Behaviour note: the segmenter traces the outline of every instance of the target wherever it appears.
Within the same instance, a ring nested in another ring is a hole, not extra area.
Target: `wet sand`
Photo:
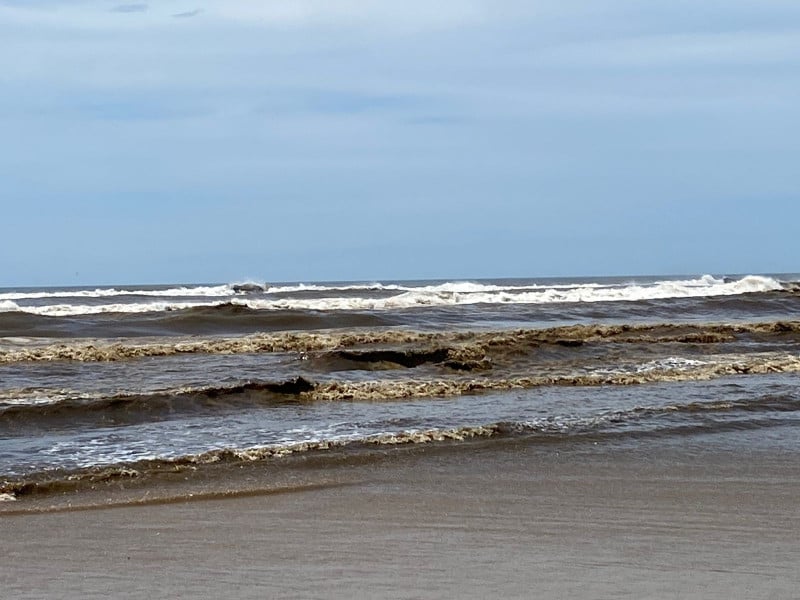
[[[0,566],[0,588],[6,598],[448,598],[452,597],[571,598],[796,598],[800,587],[800,472],[797,453],[778,450],[742,453],[707,450],[702,444],[640,448],[585,445],[572,449],[510,441],[475,443],[468,453],[453,445],[387,452],[378,459],[281,475],[281,484],[235,497],[75,511],[0,515],[3,550]],[[226,486],[224,476],[216,484],[220,491]]]

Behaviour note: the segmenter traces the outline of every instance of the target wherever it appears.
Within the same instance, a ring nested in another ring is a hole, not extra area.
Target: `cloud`
[[[616,39],[605,41],[570,44],[539,52],[536,61],[554,66],[571,67],[653,68],[674,65],[684,65],[692,67],[727,64],[756,64],[788,62],[793,63],[797,60],[797,49],[800,44],[800,31],[773,32],[743,31],[727,33],[702,33],[659,35]]]
[[[112,8],[110,12],[125,13],[133,13],[144,12],[148,10],[148,5],[143,3],[137,3],[135,4],[124,4],[118,5]]]
[[[334,115],[352,115],[370,113],[401,112],[416,112],[429,109],[437,104],[430,98],[406,94],[371,93],[357,90],[329,89],[291,89],[271,93],[268,100],[261,103],[256,112],[262,114],[297,114],[310,113]]]
[[[28,96],[23,109],[21,103],[14,106],[0,100],[0,112],[5,118],[22,119],[33,119],[41,122],[46,121],[52,124],[62,122],[121,122],[168,121],[209,117],[214,106],[202,97],[162,90],[152,91],[130,89],[122,90],[104,90],[100,88],[86,89],[74,88],[61,90],[51,98]]]
[[[390,3],[373,0],[294,0],[290,2],[253,2],[249,0],[228,0],[223,3],[214,4],[208,11],[223,18],[238,21],[257,22],[274,26],[357,26],[367,24],[391,29],[412,30],[456,27],[467,24],[476,24],[492,17],[491,4],[483,0],[443,0],[433,3],[423,0],[412,0]]]
[[[196,16],[204,12],[200,9],[194,9],[194,10],[177,13],[170,15],[174,18],[191,18]]]

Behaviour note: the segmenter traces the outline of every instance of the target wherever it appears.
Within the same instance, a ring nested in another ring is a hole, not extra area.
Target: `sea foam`
[[[240,306],[255,310],[372,311],[479,304],[539,304],[613,302],[720,296],[775,291],[784,288],[778,280],[764,276],[750,275],[737,280],[720,279],[707,275],[696,279],[605,285],[594,283],[567,285],[545,285],[507,286],[469,282],[451,282],[419,287],[398,285],[340,286],[308,285],[267,288],[269,293],[253,296],[236,295],[231,286],[224,286],[133,291],[103,290],[71,292],[76,303],[62,302],[57,304],[30,306],[18,304],[5,295],[6,299],[0,301],[0,312],[18,311],[47,316],[69,316],[111,313],[143,313],[227,305]],[[80,304],[81,297],[94,298],[124,294],[135,296],[157,296],[161,299],[142,302],[117,302],[106,304]],[[320,297],[288,297],[276,298],[271,294],[310,291],[331,294]],[[354,293],[361,290],[380,290],[397,292],[388,296],[376,297]],[[52,298],[64,298],[61,292],[55,292]]]

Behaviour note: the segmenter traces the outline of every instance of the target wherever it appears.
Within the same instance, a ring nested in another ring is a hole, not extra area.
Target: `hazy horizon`
[[[237,278],[226,281],[175,281],[91,282],[77,285],[69,284],[34,285],[30,286],[18,285],[0,286],[0,290],[49,289],[79,289],[83,290],[96,289],[126,288],[131,289],[154,288],[218,286],[255,284],[268,287],[300,285],[351,284],[395,284],[429,282],[433,283],[474,282],[529,282],[533,281],[552,282],[618,282],[616,283],[685,280],[698,280],[709,275],[715,279],[728,278],[735,279],[751,276],[775,278],[784,282],[800,280],[800,272],[770,273],[709,273],[633,274],[541,276],[471,277],[446,277],[415,279],[372,278],[340,280],[273,280],[254,278]]]

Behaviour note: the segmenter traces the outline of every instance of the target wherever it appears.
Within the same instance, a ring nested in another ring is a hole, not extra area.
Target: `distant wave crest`
[[[67,292],[44,292],[8,293],[0,295],[0,312],[21,312],[54,317],[61,317],[110,313],[138,313],[161,312],[219,306],[238,307],[253,310],[309,310],[314,311],[379,310],[399,310],[420,307],[440,307],[475,304],[545,304],[634,301],[699,297],[725,296],[776,291],[784,289],[782,282],[770,277],[751,275],[735,280],[716,278],[707,275],[695,279],[609,285],[594,283],[566,285],[539,285],[509,286],[468,282],[450,282],[426,286],[414,286],[371,284],[347,286],[303,285],[265,288],[265,292],[258,294],[243,294],[235,292],[234,285],[174,288],[159,290],[82,290]],[[159,298],[154,300],[105,303],[81,303],[82,298],[96,299],[116,296],[147,296]],[[28,305],[17,301],[48,298],[74,300],[50,304]],[[274,295],[315,291],[314,296],[278,297]],[[369,291],[395,292],[377,297],[356,292]]]

